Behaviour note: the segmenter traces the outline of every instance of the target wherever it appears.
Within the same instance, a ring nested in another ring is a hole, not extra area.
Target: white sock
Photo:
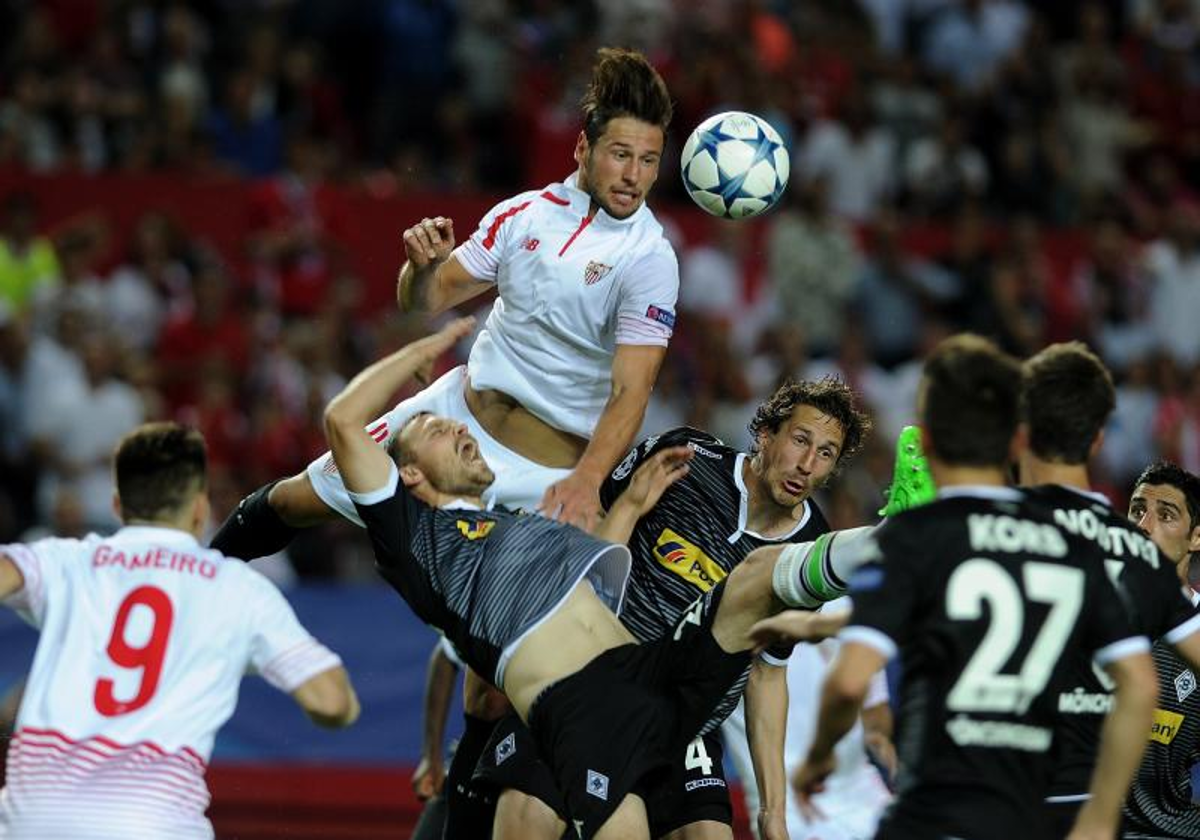
[[[869,539],[876,526],[863,526],[822,535],[812,542],[792,544],[783,549],[776,563],[772,577],[773,592],[788,606],[800,608],[813,609],[824,603],[845,595],[848,589],[847,581],[856,569],[875,554]]]

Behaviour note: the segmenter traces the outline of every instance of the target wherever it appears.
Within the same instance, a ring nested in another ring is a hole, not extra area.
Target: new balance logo
[[[536,250],[540,244],[540,240],[532,237],[526,237],[522,242],[520,247],[523,249],[531,252]]]

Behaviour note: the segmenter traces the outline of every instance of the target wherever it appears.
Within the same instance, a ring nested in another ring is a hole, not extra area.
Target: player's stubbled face
[[[1178,488],[1168,484],[1157,485],[1141,484],[1136,487],[1129,503],[1128,517],[1146,531],[1164,554],[1177,564],[1200,546],[1200,526],[1194,526],[1189,515],[1184,493]]]
[[[837,420],[809,405],[798,405],[776,432],[767,434],[761,450],[763,477],[775,502],[782,506],[795,506],[806,499],[825,482],[835,467],[844,442],[844,430]]]
[[[478,495],[494,481],[494,474],[480,453],[477,442],[469,433],[465,424],[448,418],[430,414],[422,414],[413,419],[405,430],[407,439],[406,443],[416,455],[414,463],[426,476],[432,486],[443,493],[453,494]]]
[[[660,127],[632,117],[617,117],[608,121],[604,133],[591,145],[582,137],[576,149],[576,160],[583,164],[579,187],[590,195],[609,215],[619,219],[627,218],[639,209],[657,178],[664,142],[664,133]]]

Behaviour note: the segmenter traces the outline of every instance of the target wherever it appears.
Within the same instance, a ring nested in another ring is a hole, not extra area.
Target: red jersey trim
[[[497,216],[489,227],[486,235],[481,244],[485,249],[489,250],[494,246],[496,236],[503,223],[513,216],[522,211],[532,202],[527,201],[523,203],[515,206]]]

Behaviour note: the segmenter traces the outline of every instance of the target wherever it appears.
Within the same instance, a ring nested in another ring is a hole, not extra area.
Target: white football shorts
[[[540,501],[547,487],[570,474],[570,470],[543,466],[516,453],[499,443],[484,430],[469,410],[464,395],[467,379],[467,369],[463,364],[449,371],[425,389],[400,403],[366,428],[382,447],[416,413],[427,412],[465,422],[471,435],[477,440],[481,454],[495,473],[496,479],[484,494],[485,501],[514,509],[532,510]],[[323,501],[338,513],[361,527],[363,523],[347,493],[330,453],[326,452],[308,465],[306,471],[314,490]]]

